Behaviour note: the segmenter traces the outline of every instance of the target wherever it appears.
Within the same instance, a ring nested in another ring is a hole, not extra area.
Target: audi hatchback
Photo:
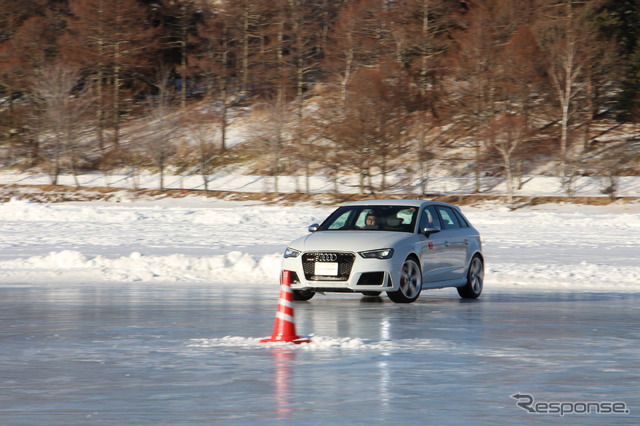
[[[294,241],[286,248],[281,269],[289,271],[295,300],[310,300],[316,293],[335,292],[358,293],[370,296],[378,296],[384,291],[393,302],[410,303],[417,299],[423,289],[455,287],[462,298],[477,298],[482,293],[484,273],[484,260],[480,235],[457,206],[442,202],[414,200],[371,200],[348,203],[337,209],[321,224],[314,224],[309,227],[310,234]]]

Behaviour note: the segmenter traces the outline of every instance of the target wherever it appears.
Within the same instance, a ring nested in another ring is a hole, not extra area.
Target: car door
[[[450,262],[442,232],[433,233],[427,236],[424,232],[426,227],[443,229],[435,206],[427,206],[421,213],[419,221],[419,226],[418,231],[420,234],[418,238],[417,246],[420,257],[421,267],[424,286],[429,287],[431,283],[439,282],[446,280],[450,270],[453,266]]]
[[[453,208],[442,206],[436,206],[437,211],[442,225],[442,231],[440,236],[443,240],[444,250],[447,264],[449,268],[444,274],[444,279],[449,280],[460,279],[464,277],[466,264],[468,243],[466,227],[469,226],[464,223],[460,216],[456,214]]]

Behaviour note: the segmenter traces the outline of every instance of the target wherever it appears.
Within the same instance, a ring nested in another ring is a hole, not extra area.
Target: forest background
[[[137,0],[0,0],[0,162],[5,170],[45,171],[55,186],[61,174],[126,171],[132,175],[151,169],[162,177],[167,171],[202,176],[204,190],[211,174],[239,166],[246,172],[273,176],[273,190],[278,193],[278,176],[297,175],[307,182],[301,190],[309,192],[309,178],[321,174],[338,184],[344,176],[355,177],[360,193],[383,193],[390,189],[417,187],[426,194],[429,177],[435,173],[470,176],[479,192],[481,176],[494,176],[503,180],[510,200],[526,174],[535,173],[558,177],[567,195],[573,195],[578,176],[601,176],[607,180],[601,191],[615,198],[619,177],[640,175],[640,3],[634,0]],[[228,137],[233,126],[243,126],[242,144]]]

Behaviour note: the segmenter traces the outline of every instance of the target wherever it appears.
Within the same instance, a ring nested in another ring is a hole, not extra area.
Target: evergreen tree
[[[598,26],[603,35],[611,36],[615,38],[620,55],[624,58],[625,74],[621,83],[621,92],[618,99],[618,119],[622,121],[634,121],[640,119],[640,24],[640,3],[636,0],[604,0],[591,8],[589,16]]]

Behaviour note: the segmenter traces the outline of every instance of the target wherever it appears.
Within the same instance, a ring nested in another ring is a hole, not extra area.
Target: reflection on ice
[[[295,356],[295,352],[285,349],[276,348],[271,351],[274,363],[274,378],[273,376],[274,392],[276,397],[278,420],[288,420],[293,410],[292,405],[290,383],[291,385],[293,363]]]

